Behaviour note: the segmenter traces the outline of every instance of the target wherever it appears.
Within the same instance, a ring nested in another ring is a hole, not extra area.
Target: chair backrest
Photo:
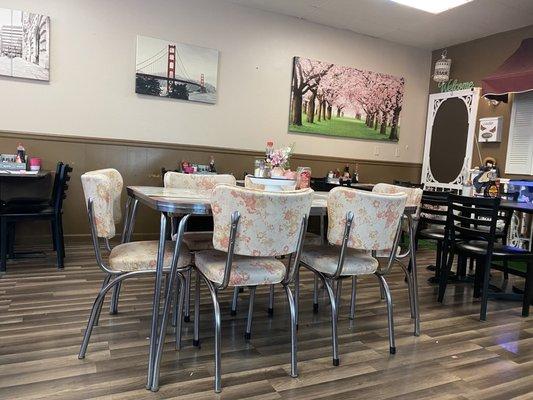
[[[68,189],[68,183],[70,179],[69,173],[73,170],[68,164],[58,163],[57,170],[59,170],[59,173],[56,172],[56,177],[54,177],[54,182],[52,195],[51,202],[51,206],[53,207],[56,214],[61,213],[63,207],[63,203],[66,198],[66,193]]]
[[[233,175],[225,174],[187,174],[169,171],[164,174],[164,187],[170,188],[193,189],[210,190],[220,184],[225,184],[235,186],[237,181]]]
[[[475,240],[488,242],[491,251],[495,238],[500,200],[499,198],[493,198],[471,197],[450,194],[448,199],[447,234],[452,243],[459,239],[462,240]]]
[[[444,228],[446,224],[448,205],[448,197],[450,193],[448,192],[424,191],[421,199],[420,216],[420,221],[419,228],[423,228],[430,225]]]
[[[327,204],[328,212],[328,241],[335,245],[342,245],[343,241],[348,213],[352,212],[354,216],[348,239],[347,246],[351,248],[363,250],[387,250],[392,248],[397,232],[400,220],[403,214],[407,198],[406,193],[383,194],[341,187],[336,187],[329,192]]]
[[[123,186],[123,180],[121,174],[115,169],[104,169],[86,172],[81,177],[86,203],[91,199],[93,203],[93,217],[96,228],[97,236],[109,239],[115,237],[115,225],[120,222],[122,218],[121,209],[121,197]]]
[[[59,184],[61,169],[64,163],[60,161],[56,164],[56,168],[52,188],[50,199],[50,206],[54,207],[54,196],[55,198],[57,188]]]
[[[388,194],[405,193],[407,196],[406,206],[416,207],[420,206],[423,193],[422,189],[416,187],[412,187],[393,185],[385,183],[380,183],[375,185],[372,191],[375,193]]]
[[[280,256],[294,253],[297,249],[302,226],[302,221],[309,213],[314,192],[310,189],[287,192],[275,192],[261,191],[225,185],[219,185],[212,191],[211,204],[214,222],[213,244],[215,249],[228,252],[231,228],[231,219],[234,212],[238,212],[240,217],[237,227],[237,231],[234,249],[235,254],[251,256]]]

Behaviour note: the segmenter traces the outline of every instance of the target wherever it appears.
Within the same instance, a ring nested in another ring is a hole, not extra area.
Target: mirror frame
[[[462,191],[463,180],[471,168],[471,157],[473,150],[478,106],[481,88],[476,88],[431,94],[429,98],[424,151],[421,180],[426,188],[431,188],[435,190],[444,190],[449,189]],[[440,182],[435,179],[431,170],[430,159],[430,153],[433,128],[434,121],[439,108],[444,101],[451,98],[458,98],[464,102],[468,113],[468,130],[463,164],[459,173],[451,182]]]

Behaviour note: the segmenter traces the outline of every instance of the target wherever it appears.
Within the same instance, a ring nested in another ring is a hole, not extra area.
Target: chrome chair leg
[[[331,309],[332,331],[332,337],[333,359],[333,365],[337,367],[340,363],[338,351],[338,346],[337,323],[337,309],[334,292],[332,288],[332,282],[326,278],[321,276],[322,278],[330,300]]]
[[[255,298],[256,286],[252,286],[248,288],[250,293],[249,298],[249,305],[245,335],[245,340],[250,340],[251,336],[251,331],[253,315],[253,311]]]
[[[284,287],[289,305],[290,311],[291,337],[291,377],[295,378],[298,376],[297,363],[297,345],[296,322],[295,303],[289,285],[284,285]]]
[[[273,310],[274,304],[274,290],[275,286],[274,285],[270,285],[269,296],[269,300],[268,315],[271,316],[273,315],[274,309]]]
[[[184,321],[186,322],[190,322],[190,292],[192,273],[192,269],[189,269],[186,276],[185,293],[185,304],[184,306],[185,310]]]
[[[171,312],[171,304],[174,298],[173,293],[175,287],[174,282],[176,279],[177,272],[175,268],[172,268],[170,273],[166,277],[165,287],[164,292],[165,298],[161,323],[155,356],[154,357],[154,369],[152,383],[150,390],[154,392],[158,391],[159,387],[159,374],[161,361],[165,340],[169,316]]]
[[[390,347],[390,354],[395,354],[396,352],[394,332],[393,309],[392,299],[389,287],[383,275],[376,275],[384,292],[386,297],[388,318],[389,343]]]
[[[411,318],[414,319],[415,317],[415,313],[413,299],[413,287],[412,276],[408,268],[405,267],[403,263],[400,263],[401,267],[404,272],[408,288],[408,299],[410,308]]]
[[[172,318],[171,325],[172,327],[176,327],[178,318],[182,318],[180,317],[182,316],[178,317],[178,310],[179,296],[180,296],[182,292],[182,287],[181,289],[179,285],[182,283],[178,280],[177,285],[177,286],[174,292],[172,310]]]
[[[386,295],[382,286],[380,284],[380,296],[381,300],[385,300],[385,297]]]
[[[178,277],[179,283],[178,288],[179,292],[176,312],[177,316],[175,328],[175,339],[176,341],[175,346],[176,350],[180,350],[181,348],[182,323],[183,319],[181,317],[183,313],[184,304],[185,296],[186,278],[182,275],[178,273]]]
[[[318,277],[315,273],[314,275],[314,280],[313,299],[313,311],[314,313],[318,313],[318,307],[319,309],[318,300],[318,292],[319,288],[318,287],[318,282],[319,278]]]
[[[99,320],[103,303],[102,301],[97,311],[97,314],[95,318],[95,326],[98,326],[99,322]],[[103,281],[101,288],[101,291],[110,281],[112,276],[111,274],[107,274]]]
[[[237,313],[237,307],[239,291],[239,287],[235,286],[234,289],[231,306],[231,310],[230,312],[231,316],[235,316]]]
[[[110,307],[110,312],[108,312],[112,315],[116,315],[118,312],[118,305],[120,292],[122,284],[122,282],[119,282],[114,288],[112,294],[111,302]]]
[[[117,284],[127,278],[134,275],[140,275],[137,273],[127,273],[118,276],[112,281],[110,282],[101,289],[93,304],[85,333],[82,342],[78,356],[79,359],[83,359],[85,356],[90,338],[98,314],[101,309],[103,301],[107,292]]]
[[[195,290],[194,313],[194,327],[193,342],[193,346],[198,347],[199,345],[199,337],[200,303],[200,274],[197,269],[195,279]]]
[[[300,286],[300,267],[298,266],[297,265],[296,269],[294,281],[295,290],[294,297],[294,303],[296,319],[296,329],[298,329],[299,325],[299,308]]]
[[[350,310],[349,319],[354,320],[355,318],[356,297],[357,277],[356,275],[352,276],[351,297]]]
[[[211,282],[204,278],[209,290],[212,299],[215,324],[215,392],[220,394],[221,390],[221,321],[220,308],[218,300],[217,292],[215,288]]]
[[[342,279],[338,279],[336,285],[336,289],[335,293],[336,297],[335,302],[336,300],[337,314],[337,320],[340,312],[341,303],[342,285]]]

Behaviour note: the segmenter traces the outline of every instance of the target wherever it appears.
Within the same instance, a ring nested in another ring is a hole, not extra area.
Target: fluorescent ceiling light
[[[397,3],[414,8],[430,13],[437,14],[459,6],[463,5],[472,1],[473,0],[390,0]]]

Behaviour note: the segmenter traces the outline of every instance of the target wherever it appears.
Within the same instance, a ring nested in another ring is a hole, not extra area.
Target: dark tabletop
[[[525,202],[519,202],[508,200],[504,200],[502,199],[500,204],[500,208],[505,209],[511,209],[518,212],[531,213],[533,213],[533,203]]]
[[[47,170],[41,170],[36,173],[38,174],[30,173],[26,173],[22,174],[18,173],[12,173],[13,171],[0,170],[0,180],[4,180],[25,179],[40,179],[50,175],[51,171]]]

